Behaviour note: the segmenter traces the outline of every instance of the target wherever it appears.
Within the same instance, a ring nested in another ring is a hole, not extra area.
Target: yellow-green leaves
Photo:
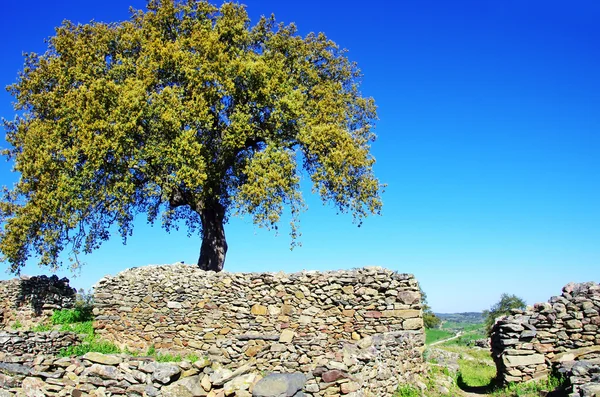
[[[274,18],[263,18],[252,28],[245,7],[229,2],[218,8],[205,1],[149,0],[147,12],[135,11],[129,21],[114,24],[92,23],[78,26],[66,21],[49,41],[49,49],[42,55],[28,54],[18,81],[9,88],[21,117],[4,124],[12,148],[3,152],[12,159],[21,178],[13,190],[6,190],[0,206],[0,219],[5,224],[0,236],[0,249],[14,272],[20,269],[31,254],[38,256],[42,265],[60,266],[59,253],[66,248],[74,254],[92,251],[110,236],[110,226],[116,224],[123,239],[131,233],[135,214],[147,212],[150,222],[162,215],[166,226],[183,219],[191,231],[201,225],[204,239],[212,235],[200,221],[211,217],[211,227],[226,220],[228,214],[248,215],[261,227],[276,228],[286,208],[292,212],[291,237],[295,245],[298,217],[304,207],[299,184],[301,169],[306,170],[322,200],[354,215],[358,219],[381,210],[381,186],[373,173],[369,144],[375,139],[372,129],[376,115],[373,99],[362,97],[358,89],[360,72],[339,48],[323,34],[298,37],[295,25],[276,24]]]

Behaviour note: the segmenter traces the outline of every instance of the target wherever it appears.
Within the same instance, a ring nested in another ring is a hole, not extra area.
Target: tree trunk
[[[224,227],[224,222],[225,210],[221,204],[217,202],[199,211],[202,224],[202,243],[198,262],[198,266],[203,270],[209,270],[217,272],[221,271],[224,265],[227,248]]]

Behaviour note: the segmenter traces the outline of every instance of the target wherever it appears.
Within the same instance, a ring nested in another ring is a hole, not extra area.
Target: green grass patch
[[[78,345],[70,346],[60,351],[59,356],[68,357],[73,355],[77,356],[81,356],[89,352],[96,352],[106,354],[120,353],[121,351],[117,346],[110,342],[96,339],[92,339],[91,341],[84,342]]]
[[[393,397],[421,397],[421,393],[419,389],[411,385],[406,384],[404,385],[399,385]]]
[[[473,331],[466,333],[455,339],[453,339],[445,343],[445,345],[449,345],[468,346],[473,345],[474,340],[489,338],[483,331],[475,330],[477,331]]]
[[[475,360],[490,362],[488,363],[493,366],[493,362],[490,350],[479,348],[475,348],[464,346],[458,345],[454,345],[442,344],[440,347],[441,349],[459,354],[460,359],[467,359],[471,358]]]
[[[564,390],[566,381],[563,377],[551,375],[548,379],[535,382],[519,383],[512,383],[505,387],[501,388],[497,388],[492,391],[490,395],[494,397],[537,397],[543,394],[541,392],[551,392],[557,390]]]
[[[55,310],[51,318],[52,324],[57,325],[62,325],[78,323],[85,322],[94,320],[93,319],[92,311],[82,307],[82,308]]]
[[[496,375],[496,367],[485,361],[473,359],[459,359],[458,363],[460,368],[458,374],[457,383],[461,388],[470,387],[482,387],[491,385]]]
[[[30,329],[32,330],[30,331],[37,332],[45,332],[50,331],[54,328],[51,325],[47,324],[39,324]]]
[[[426,340],[425,342],[426,344],[430,344],[440,340],[446,339],[451,337],[455,334],[452,332],[441,329],[426,329],[425,332],[426,336]]]

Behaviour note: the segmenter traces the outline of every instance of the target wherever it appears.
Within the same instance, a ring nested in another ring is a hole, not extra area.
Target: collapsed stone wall
[[[77,344],[81,342],[81,337],[75,333],[69,332],[49,331],[45,332],[23,331],[0,331],[0,355],[20,356],[31,354],[58,355],[61,349]]]
[[[203,355],[232,369],[250,363],[255,370],[263,372],[301,372],[310,377],[304,390],[317,396],[368,391],[377,396],[391,396],[400,381],[408,381],[413,374],[422,370],[422,350],[424,339],[420,291],[415,277],[380,268],[368,268],[337,272],[265,273],[216,273],[203,271],[194,266],[179,264],[136,268],[100,280],[95,287],[95,332],[102,338],[113,342],[123,348],[144,350],[152,346],[159,350],[190,352]]]
[[[41,276],[27,277],[25,276],[4,281],[0,281],[0,328],[8,328],[18,324],[26,328],[42,321],[57,309],[70,308],[74,306],[77,291],[69,286],[69,281],[66,277],[59,279],[56,275],[48,276]]]
[[[497,368],[499,380],[504,383],[525,381],[544,378],[550,373],[554,366],[561,366],[568,361],[600,358],[600,334],[598,330],[600,323],[600,285],[593,282],[577,284],[571,283],[563,288],[561,296],[552,297],[548,302],[536,304],[530,309],[523,311],[515,311],[513,315],[502,318],[494,325],[491,336],[492,352]]]

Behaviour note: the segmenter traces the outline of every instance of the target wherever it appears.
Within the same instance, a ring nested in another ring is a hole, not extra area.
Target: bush
[[[64,325],[92,321],[93,319],[91,308],[90,309],[82,307],[77,307],[73,309],[66,309],[58,310],[54,312],[51,318],[52,324],[57,325]]]
[[[509,315],[513,309],[518,309],[522,310],[526,308],[526,304],[523,299],[515,295],[511,295],[504,293],[501,297],[500,301],[493,305],[490,309],[483,312],[485,323],[487,333],[490,334],[496,319],[501,316]]]
[[[395,397],[420,397],[421,393],[419,389],[411,385],[406,384],[404,385],[399,385],[394,396]]]
[[[68,357],[73,355],[77,356],[81,356],[89,352],[96,352],[105,354],[120,353],[120,350],[117,346],[110,342],[99,340],[92,339],[91,341],[85,342],[78,345],[70,346],[60,351],[59,356]]]

